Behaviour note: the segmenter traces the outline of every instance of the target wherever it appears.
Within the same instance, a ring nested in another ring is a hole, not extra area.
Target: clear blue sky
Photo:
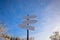
[[[37,16],[37,20],[39,21],[36,23],[36,25],[34,25],[36,29],[34,32],[30,32],[31,35],[33,35],[34,33],[37,34],[44,31],[45,29],[44,25],[46,26],[46,24],[48,24],[50,22],[46,20],[48,19],[48,16],[50,19],[51,15],[53,16],[52,14],[46,14],[49,13],[51,10],[48,8],[50,4],[52,5],[52,4],[55,4],[51,2],[54,2],[54,0],[52,1],[51,0],[0,0],[0,20],[3,21],[7,25],[8,31],[7,33],[14,36],[21,36],[21,37],[26,36],[26,30],[22,29],[18,27],[18,24],[22,23],[22,17],[27,15],[27,14],[30,14],[31,15],[33,14],[33,15],[36,15]],[[46,24],[43,23],[46,22]],[[49,9],[50,11],[48,12]],[[39,31],[37,29],[39,29]],[[46,19],[44,20],[44,19]],[[52,4],[51,4],[52,3]],[[51,8],[52,9],[52,8]],[[47,10],[48,9],[48,10]],[[46,10],[47,10],[47,11]],[[48,26],[48,25],[47,25]]]

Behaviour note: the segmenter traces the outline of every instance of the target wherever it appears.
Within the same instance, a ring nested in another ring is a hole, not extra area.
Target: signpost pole
[[[29,40],[29,30],[27,28],[27,40]]]

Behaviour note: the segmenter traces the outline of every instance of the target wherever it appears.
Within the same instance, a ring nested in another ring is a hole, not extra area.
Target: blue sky
[[[0,0],[0,20],[5,23],[7,25],[8,31],[7,32],[9,35],[11,35],[11,36],[20,36],[20,37],[26,37],[26,30],[25,29],[22,29],[18,27],[18,24],[21,24],[22,23],[22,17],[27,15],[28,13],[29,15],[36,15],[37,16],[37,20],[39,21],[34,25],[33,26],[35,26],[35,31],[30,31],[30,36],[33,36],[36,37],[35,40],[44,40],[45,39],[46,40],[50,39],[48,38],[52,32],[53,32],[55,29],[60,28],[60,27],[59,27],[60,25],[59,24],[60,24],[60,21],[59,21],[60,19],[59,17],[60,17],[60,12],[59,11],[60,11],[60,5],[59,4],[60,4],[60,1],[59,0]],[[45,38],[43,39],[43,38]],[[58,27],[57,26],[58,26]],[[45,37],[46,36],[46,37]]]

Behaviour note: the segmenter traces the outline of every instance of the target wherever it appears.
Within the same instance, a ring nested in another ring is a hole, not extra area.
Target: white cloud
[[[42,22],[43,24],[44,29],[43,27],[43,32],[40,32],[36,34],[34,34],[35,40],[51,40],[49,38],[53,32],[58,30],[59,28],[60,30],[60,0],[54,0],[51,2],[52,3],[48,5],[45,9],[42,16],[43,16]],[[40,31],[41,27],[40,29],[38,28],[36,29]]]

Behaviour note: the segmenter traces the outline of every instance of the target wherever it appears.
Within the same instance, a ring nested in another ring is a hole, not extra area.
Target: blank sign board
[[[38,17],[34,15],[30,16],[26,16],[22,17],[24,19],[32,19]]]
[[[21,23],[28,24],[36,23],[38,21],[36,20],[25,20]]]
[[[34,27],[33,26],[21,25],[20,26],[20,27],[26,29],[30,30],[34,30]]]

